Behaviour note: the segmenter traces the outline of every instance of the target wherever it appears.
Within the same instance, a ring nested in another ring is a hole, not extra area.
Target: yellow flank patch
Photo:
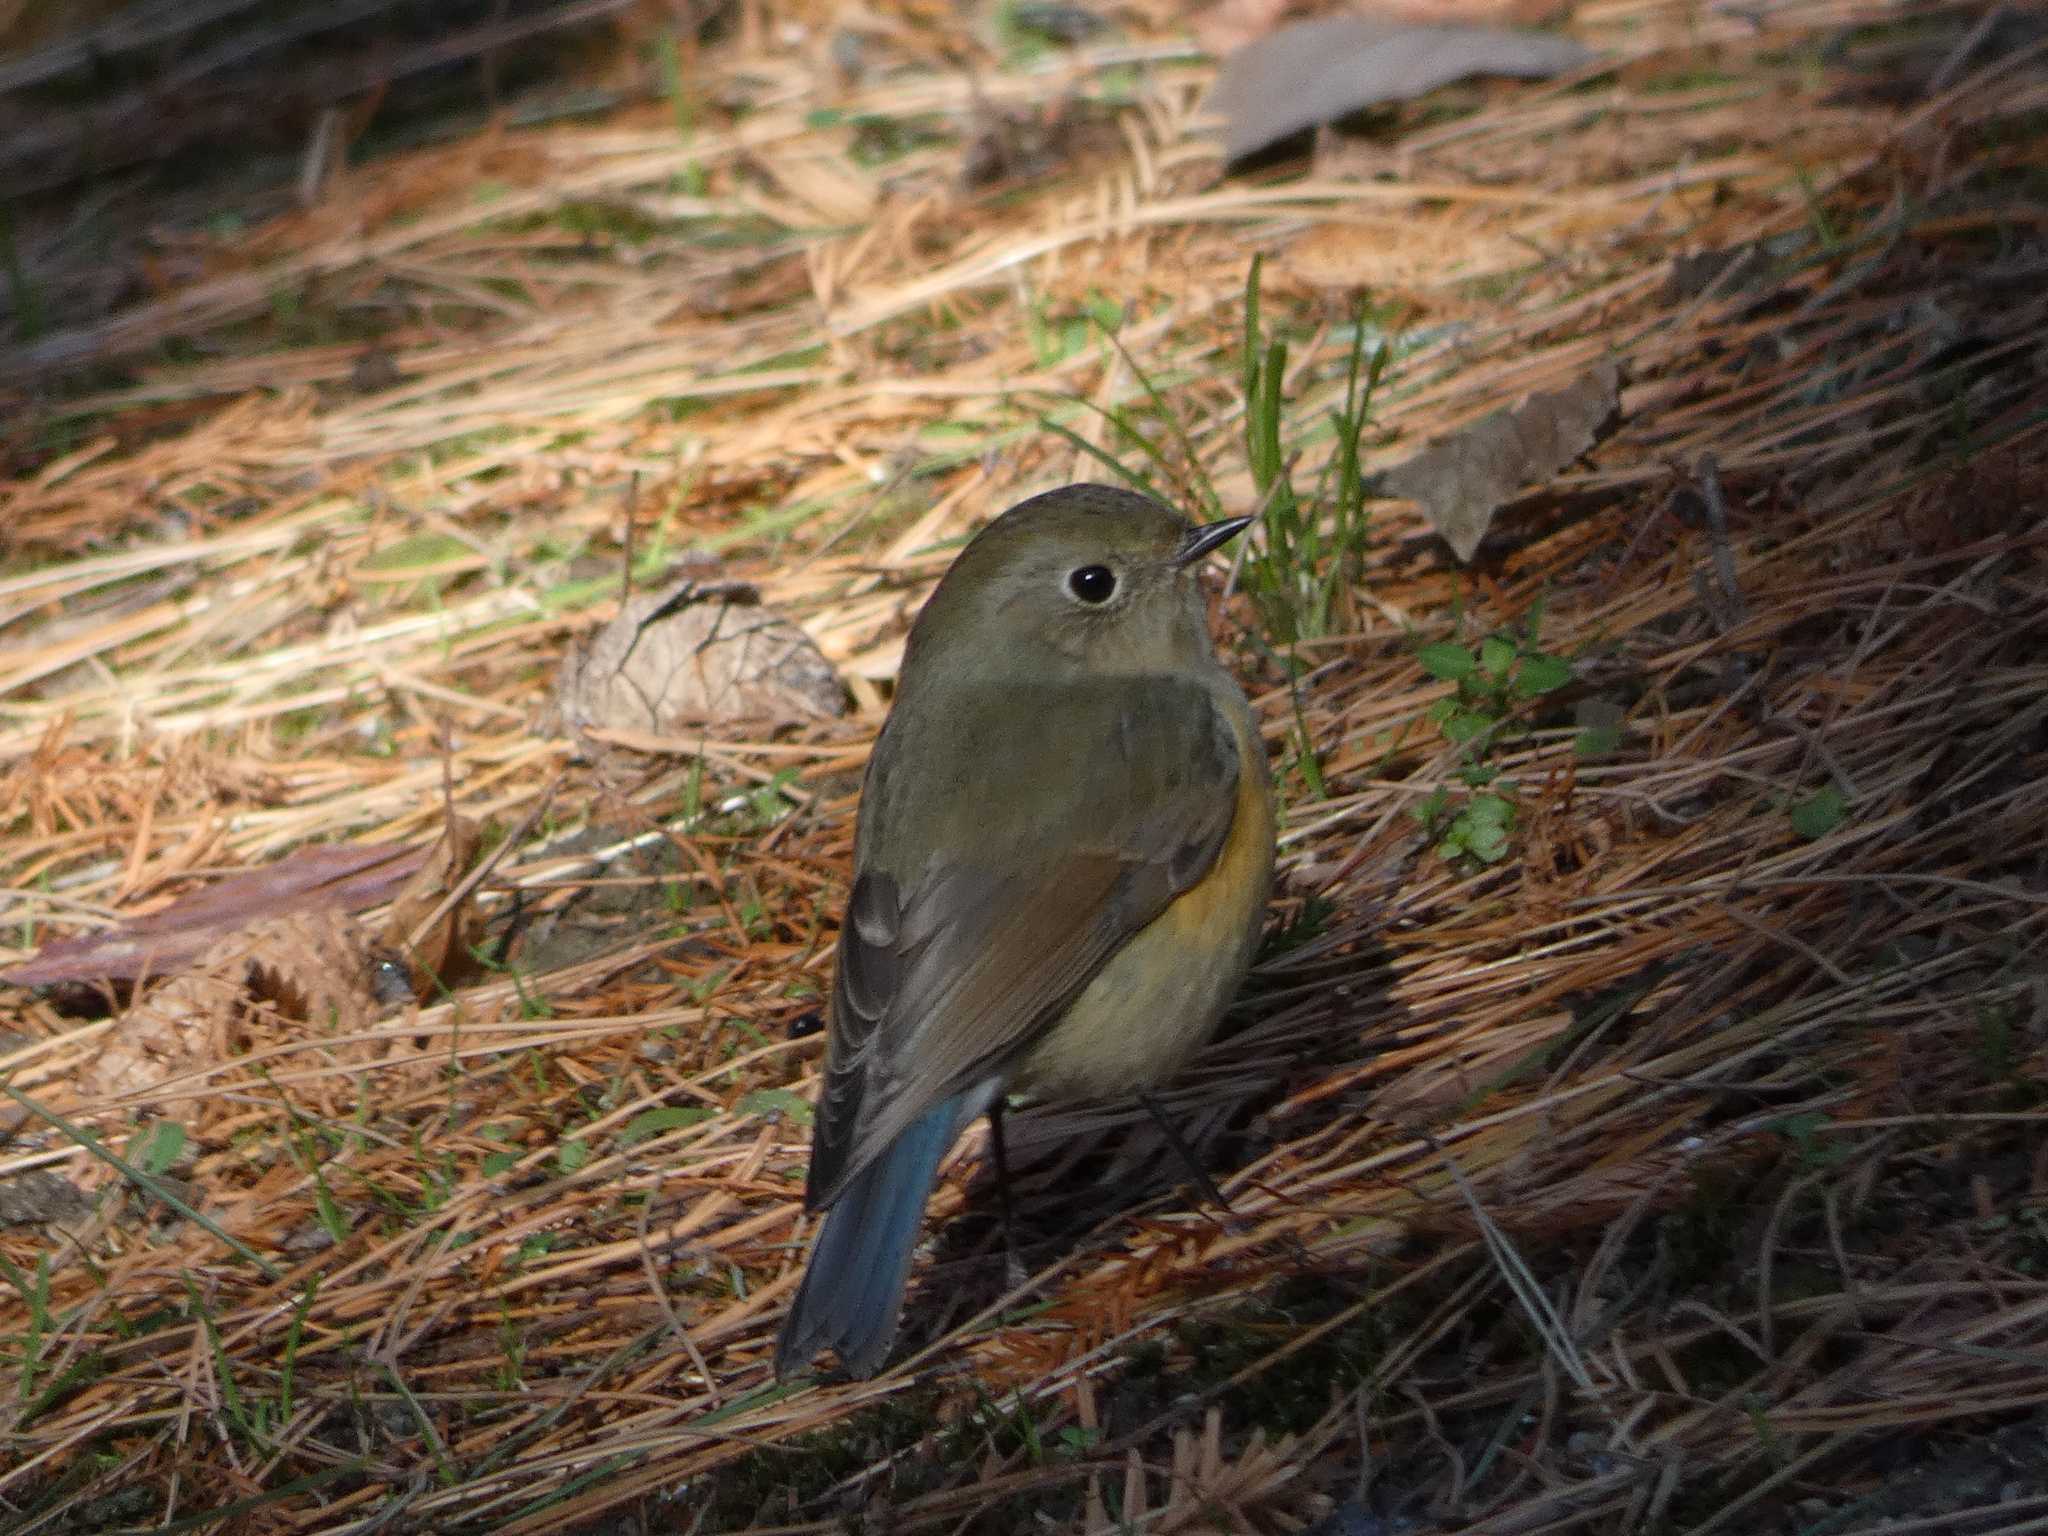
[[[1244,752],[1245,743],[1258,750],[1248,722],[1233,721],[1243,761],[1232,825],[1210,869],[1117,952],[1020,1065],[1018,1088],[1060,1096],[1108,1096],[1154,1085],[1172,1073],[1208,1038],[1240,983],[1260,932],[1260,918],[1269,893],[1276,826],[1263,758]]]
[[[1236,806],[1229,832],[1208,872],[1167,907],[1154,923],[1190,937],[1227,933],[1234,945],[1243,926],[1251,923],[1249,908],[1263,905],[1267,894],[1266,867],[1272,863],[1276,828],[1264,775],[1256,762],[1246,762],[1238,780]]]

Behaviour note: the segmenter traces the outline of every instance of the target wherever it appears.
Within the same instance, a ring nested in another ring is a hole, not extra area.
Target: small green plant
[[[783,1114],[800,1124],[811,1124],[814,1114],[813,1106],[791,1090],[779,1088],[753,1090],[741,1098],[736,1106],[740,1113],[762,1115]]]
[[[524,1148],[505,1147],[501,1150],[486,1153],[479,1162],[479,1174],[486,1180],[499,1179],[516,1166],[524,1156]],[[501,1127],[488,1127],[481,1133],[485,1138],[501,1145],[512,1140],[510,1131]]]
[[[776,771],[767,783],[753,790],[749,797],[750,805],[760,827],[764,829],[785,816],[800,803],[786,792],[796,779],[797,769],[785,768]]]
[[[1829,1138],[1822,1135],[1833,1123],[1833,1117],[1818,1111],[1805,1111],[1777,1118],[1764,1123],[1763,1129],[1779,1134],[1791,1143],[1802,1164],[1811,1170],[1839,1165],[1855,1154],[1855,1147],[1845,1138]]]
[[[272,1280],[282,1279],[282,1272],[275,1264],[223,1229],[217,1222],[188,1203],[158,1176],[140,1168],[104,1145],[96,1134],[44,1106],[0,1079],[0,1092],[29,1114],[48,1124],[97,1159],[121,1174],[130,1184],[204,1230]]]
[[[293,1414],[295,1374],[305,1321],[317,1298],[320,1278],[316,1272],[308,1277],[304,1293],[294,1309],[283,1349],[279,1382],[279,1423],[289,1422]]]
[[[1037,297],[1025,308],[1024,317],[1028,335],[1038,366],[1049,369],[1085,351],[1096,337],[1114,337],[1126,321],[1125,305],[1093,290],[1077,308],[1056,309],[1046,297]]]
[[[496,1384],[501,1391],[519,1391],[525,1388],[523,1373],[527,1352],[527,1344],[524,1330],[516,1325],[506,1304],[501,1301],[498,1333],[501,1356],[496,1368]]]
[[[1502,860],[1510,849],[1518,812],[1514,786],[1488,758],[1498,747],[1527,733],[1521,718],[1530,704],[1572,681],[1570,662],[1538,648],[1539,609],[1522,635],[1490,634],[1475,649],[1455,642],[1432,642],[1417,647],[1416,658],[1426,672],[1455,686],[1452,694],[1433,705],[1428,713],[1447,739],[1460,747],[1463,761],[1455,776],[1464,786],[1463,794],[1443,785],[1412,810],[1446,859],[1469,857],[1487,865]]]
[[[1842,822],[1847,813],[1847,799],[1839,787],[1829,784],[1809,798],[1791,806],[1789,816],[1794,830],[1803,838],[1814,842],[1824,837]]]
[[[1077,1459],[1091,1451],[1102,1437],[1102,1432],[1098,1429],[1077,1425],[1071,1425],[1061,1428],[1058,1435],[1059,1449],[1066,1455]]]
[[[137,1131],[124,1149],[124,1156],[151,1175],[159,1175],[168,1171],[182,1154],[187,1142],[187,1133],[182,1125],[174,1121],[156,1120]]]
[[[1298,643],[1342,632],[1355,622],[1355,591],[1363,582],[1369,515],[1360,448],[1373,398],[1393,351],[1382,330],[1385,318],[1362,300],[1354,314],[1342,401],[1321,418],[1284,422],[1289,342],[1267,331],[1260,305],[1260,264],[1255,258],[1246,281],[1241,378],[1244,402],[1244,445],[1263,533],[1244,545],[1238,580],[1258,611],[1262,634],[1298,677],[1305,669],[1295,650]],[[1140,492],[1177,504],[1198,520],[1218,519],[1228,514],[1209,468],[1215,452],[1195,443],[1182,409],[1166,393],[1197,381],[1153,376],[1122,347],[1112,328],[1120,314],[1095,314],[1144,394],[1142,405],[1080,404],[1103,418],[1113,434],[1106,448],[1047,415],[1039,424]],[[1290,765],[1311,798],[1325,798],[1328,792],[1312,735],[1297,698]],[[1312,488],[1296,487],[1293,471],[1306,449],[1327,436],[1332,445]],[[1055,360],[1041,345],[1041,363]]]
[[[1483,863],[1499,862],[1509,850],[1516,812],[1515,803],[1502,794],[1490,792],[1472,794],[1455,803],[1448,788],[1439,788],[1413,812],[1437,841],[1437,852],[1448,861],[1467,855]]]
[[[1369,524],[1366,484],[1360,466],[1359,443],[1391,351],[1383,340],[1367,349],[1371,311],[1362,300],[1355,311],[1343,404],[1330,412],[1336,450],[1325,463],[1313,495],[1302,499],[1293,483],[1294,455],[1283,445],[1282,422],[1288,352],[1286,341],[1263,331],[1260,301],[1260,261],[1255,258],[1247,281],[1242,363],[1247,458],[1263,513],[1264,545],[1245,556],[1242,583],[1258,607],[1267,633],[1277,646],[1329,635],[1349,620],[1349,594],[1363,579],[1365,540]]]
[[[665,1106],[642,1111],[627,1122],[620,1130],[616,1138],[617,1144],[622,1148],[665,1134],[670,1131],[695,1125],[714,1117],[716,1112],[709,1107],[697,1106]]]
[[[38,1256],[35,1274],[32,1280],[4,1258],[0,1256],[0,1270],[20,1294],[29,1311],[29,1322],[20,1346],[20,1397],[25,1403],[32,1397],[43,1351],[43,1343],[53,1330],[49,1308],[51,1276],[49,1255],[45,1253]]]
[[[184,1278],[191,1314],[200,1321],[220,1391],[221,1408],[227,1422],[253,1452],[264,1454],[275,1452],[275,1437],[283,1425],[282,1401],[245,1391],[235,1373],[212,1312],[189,1273]]]
[[[352,1223],[335,1197],[326,1175],[327,1169],[346,1148],[346,1138],[329,1128],[309,1122],[287,1105],[288,1124],[282,1136],[288,1156],[313,1180],[316,1220],[334,1244],[344,1243],[350,1235]]]
[[[1338,904],[1322,893],[1312,893],[1302,900],[1293,913],[1267,935],[1259,950],[1258,961],[1263,965],[1306,945],[1327,931],[1331,920],[1339,911]]]
[[[553,1018],[553,1004],[543,993],[531,988],[523,970],[515,964],[506,963],[501,965],[491,965],[491,969],[501,971],[511,982],[518,1001],[520,1018],[530,1021]],[[479,945],[473,954],[478,960],[484,959]]]

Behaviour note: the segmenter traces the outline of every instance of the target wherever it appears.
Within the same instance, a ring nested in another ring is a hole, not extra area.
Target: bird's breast
[[[1057,1097],[1108,1097],[1145,1089],[1172,1075],[1209,1038],[1242,982],[1257,945],[1270,892],[1275,858],[1276,816],[1264,750],[1241,696],[1226,709],[1241,757],[1231,829],[1208,870],[1111,958],[1065,1013],[1021,1061],[1015,1086],[1021,1091]]]

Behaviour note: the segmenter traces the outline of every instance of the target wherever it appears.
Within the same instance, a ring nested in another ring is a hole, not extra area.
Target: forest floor
[[[262,157],[198,126],[176,166],[19,191],[7,227],[0,394],[0,967],[71,965],[56,983],[0,991],[0,1531],[1139,1531],[1955,1533],[2048,1529],[2048,30],[2031,10],[1879,0],[1585,0],[1562,25],[1594,58],[1552,80],[1461,82],[1230,169],[1196,112],[1216,66],[1167,0],[1079,8],[757,0],[687,40],[618,5],[527,74],[480,56],[401,133],[369,103],[326,113],[313,149]],[[1261,714],[1286,812],[1271,933],[1226,1033],[1164,1100],[1232,1207],[1210,1211],[1138,1106],[1034,1107],[1010,1120],[1027,1282],[1012,1289],[977,1129],[941,1177],[892,1366],[872,1381],[772,1379],[772,1343],[802,1259],[809,1104],[858,781],[912,613],[967,532],[1028,493],[1125,472],[1198,511],[1266,509],[1268,527],[1218,598],[1219,636]],[[845,686],[843,715],[776,704],[697,730],[564,727],[563,665],[635,595],[682,577],[740,584],[814,640]],[[1464,564],[1416,504],[1343,491],[1347,414],[1366,480],[1517,402],[1614,393],[1554,463],[1525,463]],[[191,942],[104,987],[92,936],[200,891],[229,915],[158,917]]]

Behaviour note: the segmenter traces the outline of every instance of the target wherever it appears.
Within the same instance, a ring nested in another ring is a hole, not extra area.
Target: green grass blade
[[[155,1177],[146,1173],[103,1145],[93,1133],[32,1100],[8,1084],[0,1083],[0,1090],[22,1107],[66,1135],[90,1154],[112,1167],[135,1185],[214,1236],[226,1246],[258,1268],[266,1277],[275,1280],[283,1278],[278,1268],[179,1197]]]

